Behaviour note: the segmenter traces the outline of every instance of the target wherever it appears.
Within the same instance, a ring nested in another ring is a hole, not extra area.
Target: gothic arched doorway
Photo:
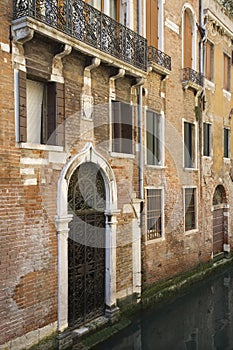
[[[214,256],[218,254],[223,252],[224,248],[224,243],[226,243],[227,237],[227,227],[228,225],[227,218],[226,193],[224,188],[222,185],[218,185],[215,190],[213,198],[213,209],[214,207],[213,214],[213,254]]]
[[[73,173],[69,182],[68,195],[68,211],[73,214],[73,218],[69,225],[68,250],[68,323],[70,327],[82,324],[104,314],[105,306],[105,225],[106,193],[104,180],[100,170],[97,165],[91,162],[87,162],[80,165]]]

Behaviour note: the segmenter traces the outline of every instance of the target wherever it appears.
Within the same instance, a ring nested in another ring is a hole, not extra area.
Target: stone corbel
[[[84,68],[84,77],[83,92],[81,96],[81,98],[82,118],[88,120],[92,120],[93,110],[93,105],[94,103],[92,93],[91,72],[92,70],[96,68],[101,64],[101,60],[99,58],[95,57],[92,59],[92,63]]]
[[[72,48],[71,46],[66,44],[63,51],[59,53],[54,56],[52,64],[52,68],[51,81],[55,81],[57,82],[64,83],[64,79],[62,75],[63,66],[62,59],[66,56],[70,54],[72,50]]]
[[[121,68],[120,68],[117,74],[113,76],[112,75],[109,79],[110,89],[110,97],[113,99],[117,98],[116,97],[115,90],[115,82],[116,80],[124,77],[125,75],[125,69]]]
[[[24,49],[23,45],[32,39],[34,35],[34,30],[25,26],[25,27],[20,28],[22,27],[16,28],[18,27],[14,26],[12,28],[12,35],[13,39],[12,46],[12,58],[14,66],[15,69],[19,69],[23,71],[26,71],[26,62],[24,54]]]

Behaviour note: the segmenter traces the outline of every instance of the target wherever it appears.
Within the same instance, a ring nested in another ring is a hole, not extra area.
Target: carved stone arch
[[[117,191],[116,180],[113,171],[107,162],[94,148],[92,143],[88,143],[80,152],[72,157],[62,170],[58,184],[57,209],[56,223],[58,234],[58,331],[62,331],[68,327],[68,249],[67,244],[69,228],[69,223],[72,219],[72,215],[68,211],[68,193],[69,183],[72,175],[79,166],[86,163],[90,163],[95,164],[101,173],[105,186],[106,191],[105,226],[105,242],[106,246],[105,253],[105,300],[106,308],[105,312],[107,316],[111,317],[114,312],[117,311],[116,302],[116,217],[118,213],[117,206]]]
[[[215,189],[213,197],[213,205],[226,204],[227,202],[226,193],[225,189],[223,185],[218,185]]]

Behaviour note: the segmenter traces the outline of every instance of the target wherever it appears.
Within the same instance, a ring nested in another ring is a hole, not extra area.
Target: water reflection
[[[96,347],[95,350],[126,350],[130,349],[139,350],[166,350],[170,349],[189,350],[233,350],[233,267],[215,277],[210,278],[202,282],[190,287],[186,294],[177,298],[171,302],[155,307],[140,313],[132,326],[126,329],[112,338],[107,342]]]

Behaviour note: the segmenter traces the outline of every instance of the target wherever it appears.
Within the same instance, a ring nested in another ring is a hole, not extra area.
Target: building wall
[[[222,72],[219,68],[223,50],[231,54],[228,38],[219,31],[211,31],[211,24],[207,23],[208,37],[215,45],[215,86],[206,83],[203,112],[200,120],[196,110],[200,101],[197,96],[202,90],[197,87],[185,87],[182,83],[182,19],[183,2],[179,0],[171,4],[166,0],[164,4],[164,50],[172,59],[172,71],[163,75],[154,68],[148,71],[143,88],[143,151],[144,193],[151,187],[162,188],[164,195],[164,237],[148,242],[146,232],[146,199],[143,204],[143,210],[140,215],[139,157],[138,100],[135,75],[127,72],[113,82],[111,78],[119,73],[119,67],[103,62],[90,72],[90,79],[86,68],[92,63],[90,56],[74,48],[62,60],[62,69],[58,68],[64,81],[65,93],[65,147],[35,146],[16,142],[17,120],[15,114],[16,96],[14,70],[25,70],[40,77],[50,78],[54,67],[54,56],[62,49],[56,41],[37,34],[22,46],[11,40],[9,29],[12,19],[12,1],[3,0],[0,5],[0,13],[4,14],[0,26],[1,92],[0,147],[1,158],[0,177],[1,194],[0,209],[1,234],[0,255],[0,275],[3,282],[0,286],[0,348],[22,348],[31,345],[56,328],[58,317],[58,244],[55,220],[58,210],[58,185],[65,168],[72,158],[81,153],[88,142],[92,142],[94,148],[112,169],[115,177],[117,189],[116,268],[116,284],[115,299],[120,300],[141,292],[139,285],[142,281],[142,288],[181,272],[212,258],[213,222],[213,197],[216,186],[220,184],[224,185],[227,197],[229,243],[232,248],[233,240],[231,235],[232,181],[231,161],[222,158],[222,126],[231,127],[230,111],[232,107],[232,99],[222,93]],[[110,100],[113,96],[117,100],[130,103],[133,109],[135,151],[133,157],[117,156],[110,152],[110,141],[111,125]],[[163,114],[165,134],[164,145],[164,164],[160,167],[146,166],[146,109]],[[184,169],[183,158],[183,120],[196,124],[196,167],[191,170]],[[197,229],[187,233],[184,229],[184,186],[194,186],[197,192]],[[202,158],[202,120],[213,123],[213,157]],[[93,120],[82,119],[82,94],[92,95],[93,101]],[[233,23],[221,11],[214,0],[205,4],[229,27]],[[196,28],[196,69],[198,72],[200,34]],[[190,0],[195,18],[199,21],[199,2]],[[140,241],[136,237],[139,231],[141,235],[141,251],[139,251]],[[34,331],[28,339],[19,337]],[[137,28],[137,14],[135,5],[134,20]]]

